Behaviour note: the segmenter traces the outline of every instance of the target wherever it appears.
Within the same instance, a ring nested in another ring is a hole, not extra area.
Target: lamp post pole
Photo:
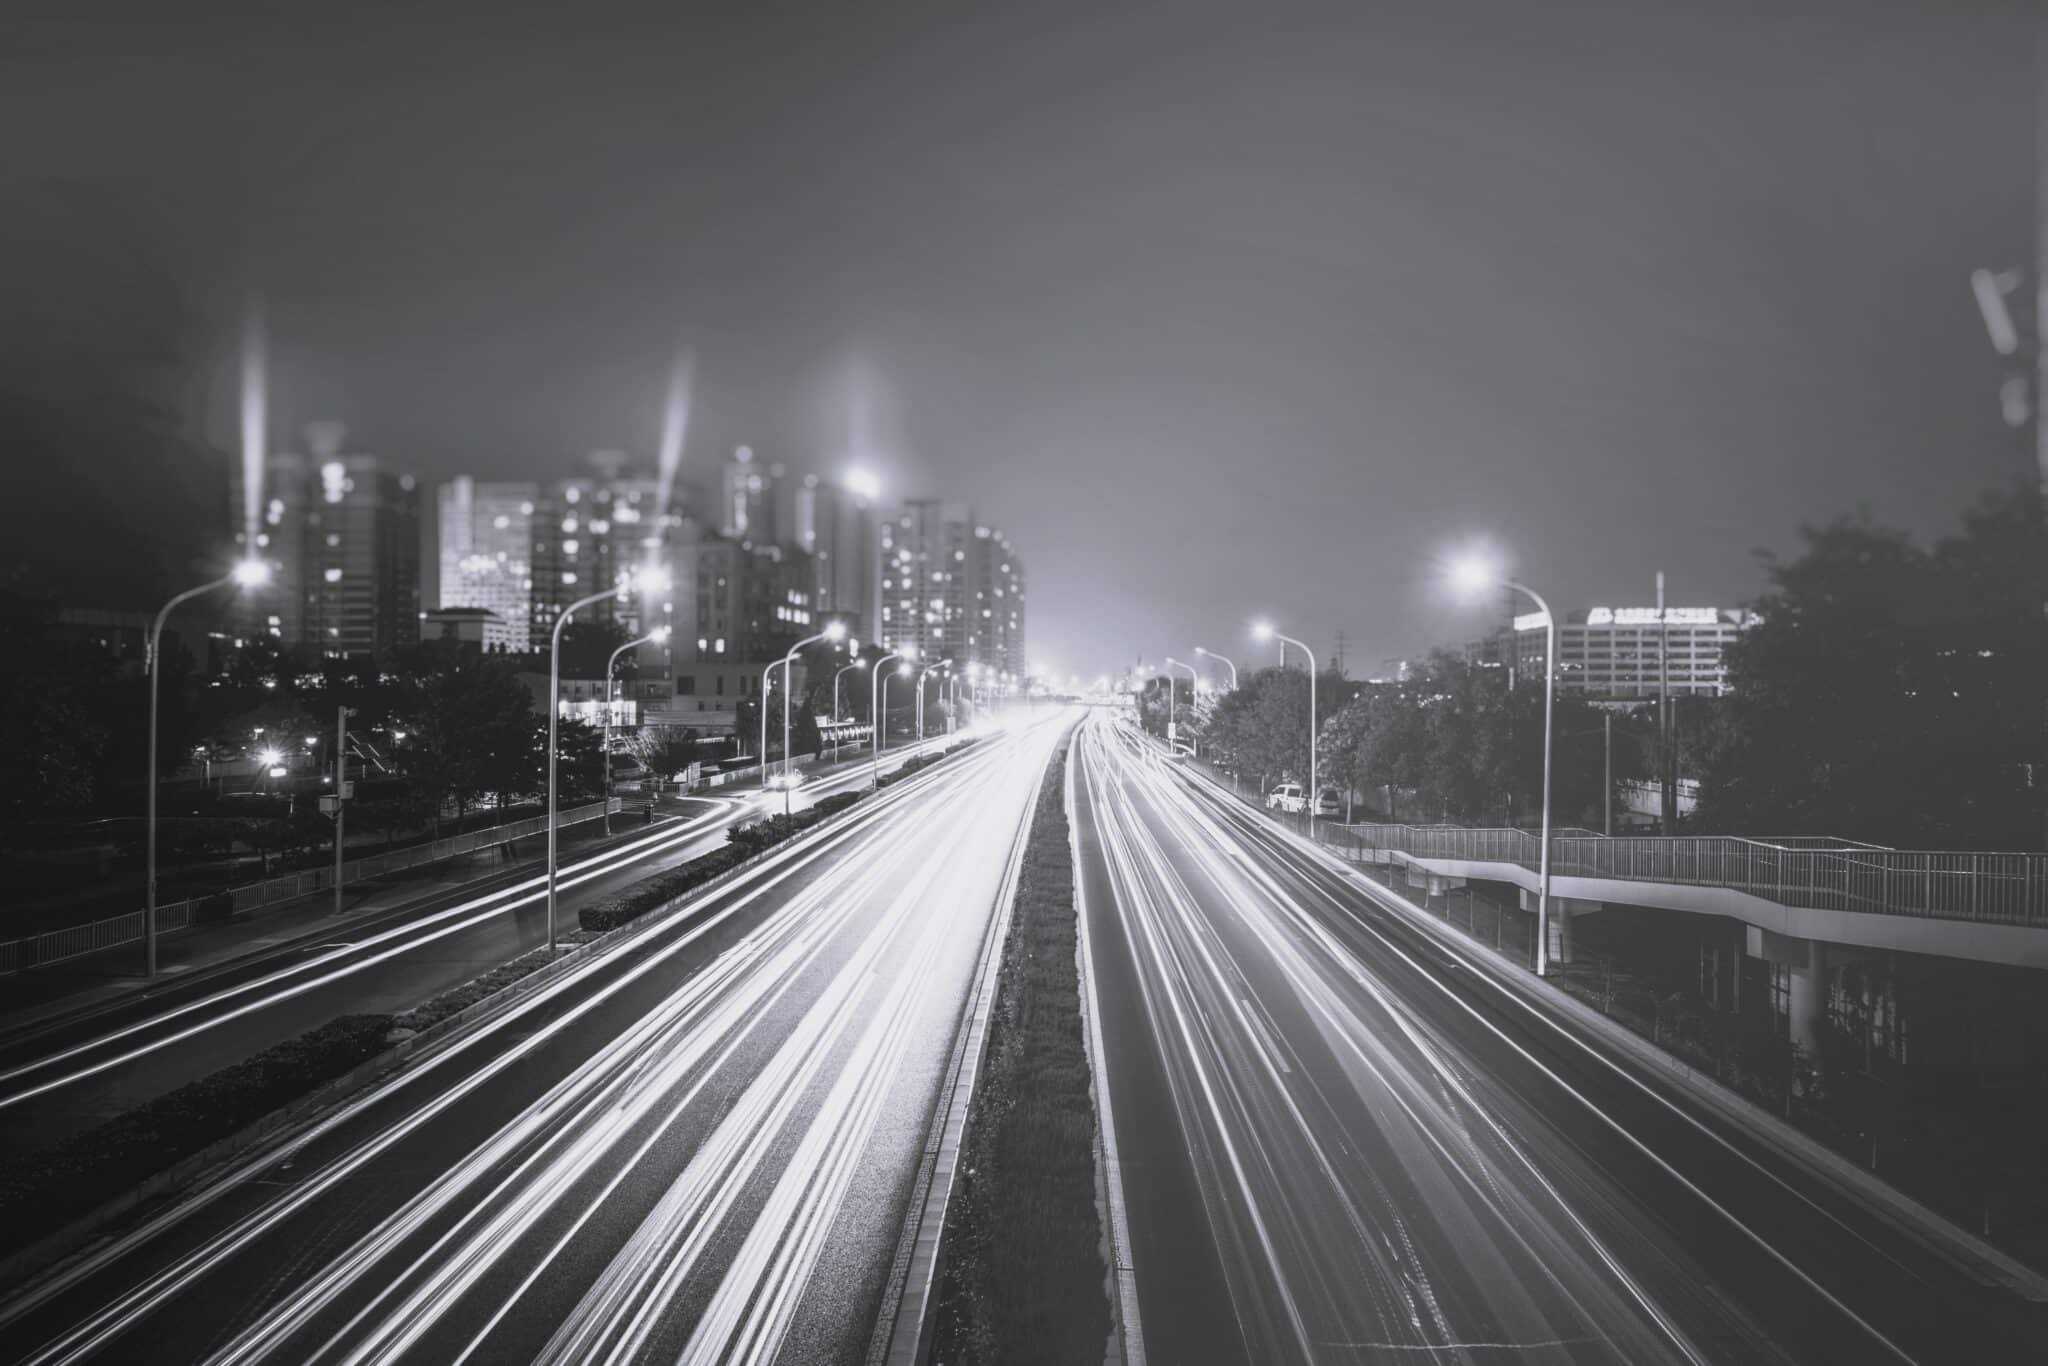
[[[1281,646],[1281,662],[1284,667],[1285,646],[1291,644],[1300,649],[1307,659],[1309,668],[1309,782],[1306,807],[1310,837],[1314,834],[1315,809],[1319,799],[1317,783],[1317,754],[1318,728],[1316,714],[1316,682],[1318,667],[1314,653],[1305,643],[1274,630],[1273,635]]]
[[[170,613],[183,603],[234,584],[253,589],[269,581],[269,567],[257,560],[245,560],[227,575],[173,596],[155,615],[145,645],[145,671],[148,681],[145,908],[146,976],[153,978],[157,972],[157,837],[159,699],[159,677],[161,670],[161,632]]]
[[[825,640],[837,641],[845,636],[843,626],[835,623],[825,630],[799,640],[781,660],[784,686],[782,775],[786,788],[791,768],[790,740],[793,681],[792,667],[802,650],[812,644]]]
[[[886,742],[885,722],[886,680],[884,666],[891,661],[904,658],[900,653],[891,651],[875,662],[871,676],[871,756],[874,785],[879,788],[879,759]]]
[[[344,836],[346,803],[348,799],[346,776],[346,720],[355,710],[346,706],[338,706],[334,776],[335,813],[333,891],[333,912],[338,917],[343,910]]]
[[[836,726],[840,713],[840,680],[846,672],[863,666],[864,661],[857,659],[847,665],[841,667],[835,672],[833,682],[833,713],[832,718]],[[833,748],[834,752],[834,762],[836,763],[839,745],[835,737]]]
[[[623,644],[611,652],[607,663],[605,677],[605,702],[602,749],[603,765],[603,829],[607,837],[612,833],[610,822],[610,802],[612,793],[611,754],[612,717],[615,704],[613,674],[620,656],[626,651],[647,643],[664,640],[669,628],[662,627]]]
[[[1193,666],[1167,655],[1166,662],[1169,666],[1167,676],[1169,692],[1169,724],[1168,737],[1170,754],[1176,750],[1176,727],[1177,687],[1171,670],[1177,667],[1188,669],[1191,681],[1191,702],[1198,677]]]
[[[607,599],[626,597],[629,587],[621,585],[602,592],[592,594],[572,602],[556,619],[551,633],[547,757],[547,870],[546,889],[548,949],[551,956],[557,948],[557,759],[560,704],[560,643],[562,630],[576,611]]]
[[[1539,976],[1547,976],[1549,961],[1549,908],[1551,876],[1552,763],[1557,629],[1555,618],[1546,601],[1534,590],[1516,581],[1506,580],[1505,586],[1526,596],[1544,616],[1546,627],[1544,722],[1536,971]]]
[[[918,737],[918,758],[923,758],[925,737],[924,720],[924,706],[925,676],[934,669],[943,669],[951,664],[952,660],[948,658],[924,665],[917,676],[917,693],[915,709]]]
[[[1230,678],[1230,687],[1233,692],[1237,689],[1237,668],[1233,661],[1228,657],[1198,645],[1194,648],[1196,653],[1221,662],[1229,670]]]

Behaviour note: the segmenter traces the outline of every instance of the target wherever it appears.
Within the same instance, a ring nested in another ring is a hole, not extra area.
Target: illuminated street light
[[[560,642],[562,630],[576,611],[613,597],[622,601],[637,592],[645,597],[666,591],[671,584],[667,572],[651,566],[628,573],[616,587],[575,600],[560,613],[552,627],[550,653],[550,683],[548,695],[547,780],[547,849],[546,888],[548,949],[551,956],[557,948],[558,807],[557,768],[560,703]],[[609,755],[604,756],[608,774]]]
[[[834,761],[836,762],[839,745],[837,738],[837,725],[840,714],[840,680],[847,671],[866,667],[866,661],[856,658],[847,665],[840,667],[835,673],[833,679],[833,701],[832,720],[835,726]],[[859,648],[856,644],[852,648]]]
[[[1199,678],[1193,666],[1178,660],[1168,655],[1165,660],[1169,667],[1167,676],[1169,700],[1169,721],[1168,734],[1169,754],[1173,753],[1176,747],[1176,723],[1177,689],[1171,670],[1176,667],[1187,669],[1190,675],[1191,687],[1199,686]]]
[[[1318,667],[1313,651],[1303,642],[1278,632],[1268,623],[1262,621],[1254,624],[1253,634],[1258,639],[1274,638],[1281,645],[1281,665],[1285,664],[1285,646],[1292,643],[1307,657],[1309,669],[1309,767],[1306,809],[1308,832],[1313,839],[1316,808],[1320,796],[1317,781],[1317,752],[1318,730],[1316,711],[1316,682]]]
[[[1237,668],[1233,660],[1228,657],[1198,645],[1194,649],[1195,653],[1222,663],[1230,671],[1230,687],[1233,692],[1237,690]]]
[[[915,658],[918,648],[913,644],[906,644],[901,652],[889,652],[876,661],[871,679],[872,770],[875,787],[879,788],[879,759],[886,742],[886,680],[884,667],[892,660],[903,660],[894,673],[907,676],[912,667],[910,660]]]
[[[156,864],[157,762],[159,721],[158,686],[162,627],[171,612],[182,603],[232,585],[250,591],[269,584],[272,573],[269,563],[253,558],[246,558],[236,564],[227,575],[173,596],[156,614],[146,639],[144,668],[148,679],[145,917],[146,975],[153,978],[157,970]]]
[[[282,760],[282,751],[276,748],[266,748],[258,752],[258,760],[266,768],[276,767]]]
[[[648,643],[666,643],[671,633],[671,627],[663,625],[616,648],[609,656],[604,679],[605,699],[602,749],[603,775],[603,831],[608,838],[612,832],[610,821],[612,784],[611,751],[612,719],[615,708],[614,685],[614,670],[621,655],[626,651]]]
[[[947,669],[953,662],[949,657],[925,664],[918,672],[916,697],[914,703],[914,711],[916,723],[918,752],[919,757],[923,756],[925,739],[924,716],[925,675],[935,669]]]
[[[1548,905],[1551,883],[1550,854],[1553,724],[1556,654],[1556,622],[1547,602],[1536,591],[1519,582],[1504,577],[1494,563],[1482,555],[1467,554],[1450,565],[1451,582],[1461,595],[1470,598],[1491,589],[1506,588],[1526,596],[1543,616],[1546,634],[1543,755],[1536,971],[1539,976],[1547,975],[1549,962],[1549,922]]]
[[[803,649],[820,641],[840,642],[847,634],[843,621],[832,621],[822,631],[800,640],[779,660],[773,661],[764,669],[761,699],[761,764],[764,786],[767,778],[767,703],[773,670],[780,665],[784,674],[783,773],[788,774],[790,766],[791,690],[791,666]]]

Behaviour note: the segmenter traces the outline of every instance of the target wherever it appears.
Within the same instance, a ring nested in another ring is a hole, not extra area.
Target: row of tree
[[[1767,562],[1769,588],[1754,605],[1761,617],[1729,651],[1730,695],[1673,702],[1677,773],[1698,780],[1699,808],[1680,827],[1689,833],[1828,834],[1905,847],[2041,849],[2048,801],[2048,549],[2039,494],[2021,486],[1983,499],[1954,534],[1927,548],[1861,517],[1804,529],[1801,553]],[[1531,825],[1542,793],[1542,690],[1510,686],[1509,672],[1491,662],[1440,651],[1397,682],[1359,684],[1328,671],[1316,681],[1319,779],[1400,820]],[[1307,778],[1309,685],[1304,672],[1267,668],[1213,702],[1178,692],[1179,734],[1221,765],[1263,785]],[[1555,701],[1553,822],[1598,827],[1616,786],[1655,774],[1660,755],[1654,706],[1606,708],[1565,697]],[[1164,733],[1167,684],[1157,680],[1140,700],[1144,725]]]

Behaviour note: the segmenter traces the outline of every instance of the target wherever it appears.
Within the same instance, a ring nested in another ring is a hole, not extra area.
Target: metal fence
[[[0,975],[55,963],[144,939],[144,911],[138,911],[32,936],[0,942]],[[348,885],[461,856],[546,832],[545,815],[466,832],[436,841],[346,861],[342,880]],[[329,890],[333,887],[333,868],[328,865],[230,889],[232,910],[238,913]],[[194,898],[157,907],[158,935],[189,929],[198,903],[210,898]],[[601,817],[607,805],[600,801],[559,812],[559,822],[564,827]],[[613,797],[610,804],[613,813],[621,809],[621,800]]]
[[[1612,838],[1572,835],[1552,837],[1552,875],[1730,888],[1791,906],[2048,928],[2048,855],[2033,853],[1960,852],[1897,850],[1823,837],[1747,838],[1725,836]],[[1359,855],[1396,853],[1419,859],[1513,864],[1533,871],[1539,867],[1540,836],[1522,830],[1366,824],[1325,827],[1327,840]]]

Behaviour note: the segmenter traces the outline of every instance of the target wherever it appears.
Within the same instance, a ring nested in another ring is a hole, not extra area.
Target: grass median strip
[[[1014,1362],[1099,1363],[1112,1328],[1094,1171],[1094,1114],[1080,1000],[1072,855],[1063,797],[1064,745],[1042,783],[1000,967],[983,1064],[969,1108],[957,1181],[944,1226],[932,1360],[951,1366],[986,1366]]]

